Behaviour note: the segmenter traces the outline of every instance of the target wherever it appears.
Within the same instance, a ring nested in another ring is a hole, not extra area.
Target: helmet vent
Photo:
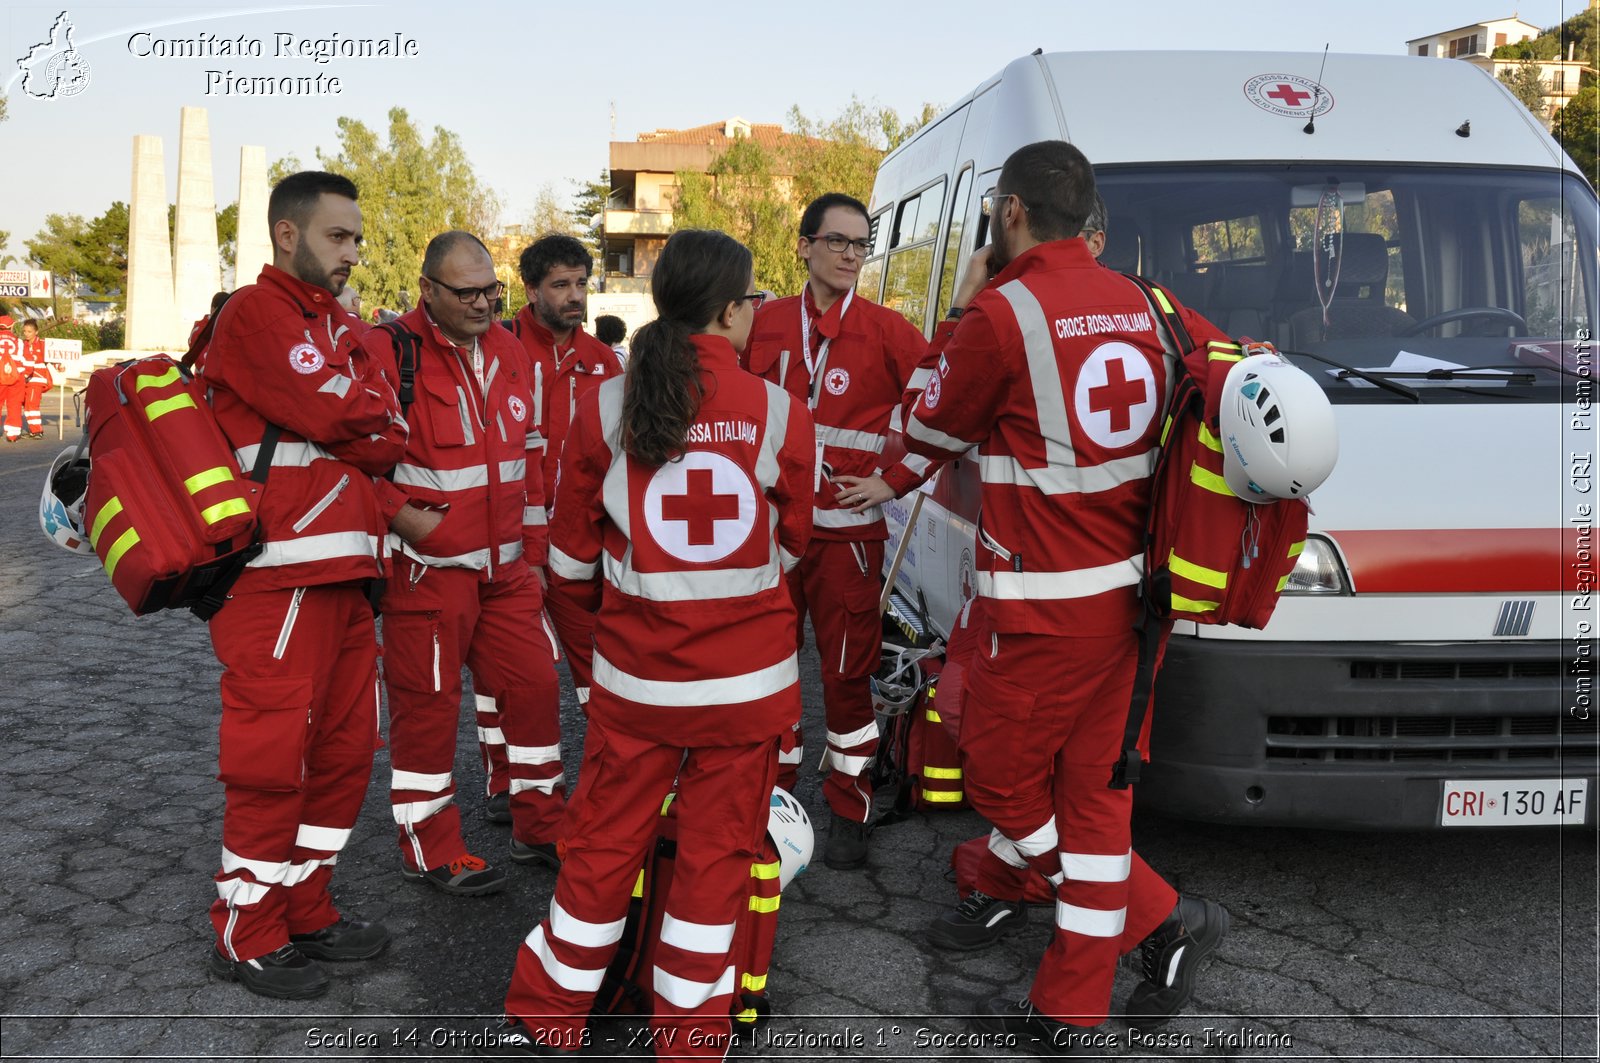
[[[1272,442],[1282,444],[1285,440],[1285,432],[1281,427],[1271,432],[1269,437]]]
[[[1254,397],[1255,405],[1259,408],[1265,408],[1266,404],[1271,398],[1271,393],[1265,388],[1261,388],[1256,393]]]

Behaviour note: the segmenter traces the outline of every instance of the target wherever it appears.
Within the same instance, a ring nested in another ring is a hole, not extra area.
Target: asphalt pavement
[[[333,879],[342,910],[387,924],[395,943],[376,961],[326,966],[334,986],[318,1001],[274,1003],[212,978],[206,968],[223,796],[215,776],[218,668],[202,624],[185,612],[135,619],[94,562],[49,545],[37,527],[37,502],[46,466],[60,448],[52,411],[48,443],[0,444],[0,735],[0,1059],[288,1060],[461,1058],[498,1012],[518,943],[546,909],[555,879],[550,871],[510,866],[510,888],[489,898],[451,898],[402,878],[387,802],[388,753],[380,749],[362,815]],[[1115,1020],[1112,1055],[1306,1059],[1596,1058],[1596,853],[1593,833],[1551,830],[1373,835],[1202,826],[1140,816],[1134,828],[1139,851],[1181,889],[1217,898],[1232,912],[1232,932],[1200,979],[1191,1009],[1159,1035],[1133,1041]],[[970,1044],[964,1015],[991,995],[1021,996],[1050,933],[1051,909],[1033,908],[1026,926],[989,951],[954,955],[927,946],[922,929],[956,898],[946,871],[952,846],[985,830],[975,813],[921,814],[875,831],[867,869],[835,873],[817,860],[784,894],[769,987],[777,1017],[741,1053],[769,1058],[1026,1058]],[[481,856],[503,858],[508,833],[483,821],[471,713],[464,708],[457,769],[469,845]],[[802,662],[811,750],[797,795],[817,820],[827,823],[814,766],[823,729],[814,656]],[[628,1023],[599,1024],[588,1058],[644,1058]],[[582,720],[563,682],[567,772],[575,779]],[[1113,999],[1120,1003],[1139,976],[1122,969]]]

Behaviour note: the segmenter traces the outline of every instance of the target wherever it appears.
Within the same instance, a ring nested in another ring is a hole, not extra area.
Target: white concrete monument
[[[236,243],[234,289],[255,282],[263,266],[271,263],[273,257],[269,226],[267,221],[268,191],[265,147],[244,145],[240,150],[240,170],[238,200],[238,233]]]
[[[175,323],[172,264],[162,143],[161,137],[137,134],[133,139],[132,191],[129,221],[128,282],[124,345],[131,350],[174,348],[174,335],[180,341],[184,338]]]
[[[222,285],[216,224],[216,202],[213,183],[208,114],[203,107],[182,107],[181,114],[173,279],[175,311],[178,324],[185,325],[208,314],[212,298]]]

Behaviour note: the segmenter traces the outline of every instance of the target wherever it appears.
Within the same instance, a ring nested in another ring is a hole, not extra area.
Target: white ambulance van
[[[1225,822],[1378,829],[1593,823],[1597,762],[1593,691],[1593,349],[1597,283],[1596,194],[1544,129],[1503,87],[1468,63],[1396,56],[1265,53],[1104,53],[1027,55],[977,87],[883,160],[870,201],[874,244],[858,286],[931,333],[949,305],[963,261],[988,237],[980,204],[1012,150],[1039,139],[1069,139],[1091,159],[1111,219],[1103,265],[1155,279],[1231,335],[1270,340],[1323,384],[1339,419],[1341,457],[1333,477],[1313,495],[1312,534],[1288,590],[1265,631],[1179,625],[1158,684],[1151,758],[1139,790],[1142,805],[1180,817]],[[973,588],[978,463],[964,458],[943,471],[907,533],[912,497],[890,504],[892,542],[910,534],[892,597],[901,628],[928,638],[944,635]]]

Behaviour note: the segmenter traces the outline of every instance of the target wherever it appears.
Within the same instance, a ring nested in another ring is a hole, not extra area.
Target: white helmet
[[[914,649],[885,641],[881,649],[879,670],[870,678],[871,699],[876,712],[891,716],[903,713],[910,707],[925,686],[925,676],[919,662],[930,653],[929,649]]]
[[[784,789],[775,786],[771,794],[767,833],[777,847],[780,858],[780,890],[788,885],[797,874],[805,870],[814,852],[814,834],[808,815],[798,801]]]
[[[90,461],[80,445],[63,450],[53,461],[46,477],[40,503],[39,518],[44,534],[59,546],[71,552],[91,556],[94,552],[82,525],[84,497],[87,489]]]
[[[1246,502],[1262,504],[1282,499],[1302,498],[1326,481],[1338,457],[1338,438],[1334,414],[1327,396],[1313,377],[1286,361],[1271,355],[1243,358],[1230,369],[1223,389],[1220,411],[1220,430],[1223,447],[1224,478],[1230,490]]]

